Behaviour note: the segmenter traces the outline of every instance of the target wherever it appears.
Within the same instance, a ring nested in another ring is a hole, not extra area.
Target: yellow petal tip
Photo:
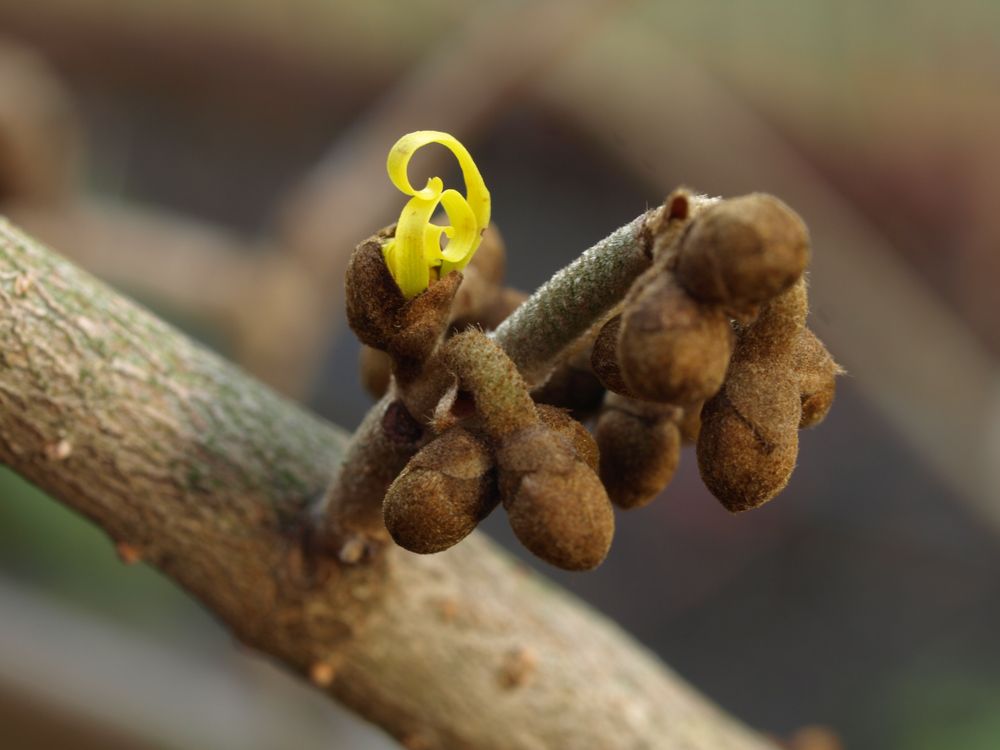
[[[490,196],[480,173],[467,149],[452,135],[439,131],[415,131],[400,138],[390,150],[387,160],[387,173],[394,186],[410,198],[401,212],[394,237],[383,248],[389,269],[406,298],[412,298],[426,289],[430,282],[432,268],[442,273],[464,269],[480,244],[482,233],[490,219]],[[449,149],[457,158],[465,182],[466,192],[465,196],[453,189],[444,189],[443,181],[438,177],[429,178],[424,189],[416,190],[409,181],[407,170],[410,159],[418,149],[431,143],[437,143]],[[440,204],[450,223],[445,226],[433,225],[430,220]],[[441,234],[448,238],[445,247],[441,247]]]

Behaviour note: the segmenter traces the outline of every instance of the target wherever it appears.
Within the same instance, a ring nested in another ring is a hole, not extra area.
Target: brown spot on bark
[[[520,687],[528,682],[536,670],[538,661],[536,653],[529,647],[516,647],[506,654],[499,673],[499,680],[502,687],[509,690]]]
[[[68,439],[64,438],[56,442],[47,444],[45,450],[46,457],[51,461],[62,461],[69,458],[73,451],[73,445]]]
[[[126,565],[132,565],[142,561],[142,554],[140,550],[137,546],[124,542],[118,542],[115,546],[115,550],[121,562]]]

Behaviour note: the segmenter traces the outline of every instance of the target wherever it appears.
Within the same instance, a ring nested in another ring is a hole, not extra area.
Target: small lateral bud
[[[795,466],[798,448],[797,433],[801,407],[796,383],[789,377],[776,377],[765,368],[750,364],[732,373],[723,390],[704,405],[702,412],[702,425],[697,445],[697,454],[701,476],[708,489],[730,512],[740,512],[758,507],[774,497],[785,487]]]
[[[396,318],[406,301],[385,263],[381,246],[384,239],[394,235],[395,226],[383,230],[369,238],[356,247],[350,258],[346,272],[345,291],[346,312],[349,325],[363,343],[381,350],[387,349],[390,341],[397,331]]]
[[[642,275],[627,296],[618,341],[618,360],[625,385],[637,398],[664,403],[683,404],[704,400],[716,393],[723,383],[732,350],[733,333],[728,319],[720,309],[696,302],[667,274],[661,273],[655,265]],[[653,272],[652,278],[643,278]]]
[[[767,301],[789,288],[804,272],[809,260],[808,230],[799,216],[780,200],[767,194],[756,193],[716,203],[697,216],[680,242],[676,262],[676,275],[682,286],[697,300],[742,310]]]
[[[705,202],[702,196],[699,201],[700,206],[696,208],[692,203],[694,197],[689,189],[681,187],[676,189],[667,197],[661,210],[658,211],[649,227],[652,231],[655,239],[650,250],[654,261],[671,254],[671,250],[677,239],[686,227],[693,214],[700,210]]]
[[[591,469],[577,457],[569,441],[541,424],[506,435],[497,452],[501,497],[514,533],[527,548],[543,560],[565,570],[589,570],[600,564],[607,555],[614,533],[614,515],[603,485]]]
[[[827,349],[811,330],[803,328],[796,339],[792,355],[792,365],[798,378],[802,408],[802,414],[799,426],[802,429],[813,427],[823,420],[831,407],[834,399],[836,387],[836,377],[844,372],[835,362]]]
[[[805,299],[804,283],[800,282],[766,305],[755,323],[740,335],[725,384],[718,394],[704,404],[701,414],[702,424],[697,446],[700,473],[707,487],[729,511],[738,512],[758,507],[772,498],[785,487],[795,466],[798,449],[798,429],[801,418],[801,402],[798,379],[792,368],[791,355],[792,345],[804,319]]]
[[[469,534],[496,506],[497,500],[491,451],[483,441],[461,427],[455,427],[442,434],[415,455],[388,489],[383,502],[383,514],[387,529],[397,544],[413,552],[424,554],[439,552],[452,546]]]
[[[621,508],[630,509],[644,506],[657,496],[670,482],[679,464],[681,437],[677,422],[681,414],[681,408],[668,405],[634,401],[615,394],[608,394],[597,422],[596,435],[600,453],[600,476],[611,500]]]
[[[34,284],[34,276],[30,273],[22,273],[17,276],[14,282],[14,294],[18,297],[24,297],[30,290]]]

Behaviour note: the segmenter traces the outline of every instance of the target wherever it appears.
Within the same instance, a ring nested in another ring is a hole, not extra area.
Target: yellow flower
[[[400,138],[388,153],[387,169],[390,180],[404,194],[411,196],[399,218],[394,238],[389,240],[383,249],[387,266],[406,298],[412,298],[426,289],[430,282],[431,269],[437,269],[440,275],[465,267],[480,244],[482,233],[490,220],[490,196],[479,171],[466,148],[450,134],[438,131],[415,131]],[[425,187],[417,191],[409,182],[407,171],[409,161],[415,151],[430,143],[438,143],[450,149],[459,161],[466,187],[466,196],[453,189],[444,190],[442,180],[437,177],[429,178]],[[430,222],[431,217],[439,205],[443,206],[450,224],[444,227]],[[447,243],[441,248],[441,234],[447,236]]]

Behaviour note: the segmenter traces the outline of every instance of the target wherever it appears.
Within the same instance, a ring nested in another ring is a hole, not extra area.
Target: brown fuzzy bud
[[[397,544],[413,552],[424,554],[442,551],[461,541],[493,510],[498,501],[494,478],[492,453],[484,442],[464,429],[456,427],[446,432],[423,448],[415,455],[388,489],[383,502],[383,514],[387,529]]]
[[[604,560],[610,547],[614,530],[614,514],[603,486],[592,470],[578,458],[569,441],[541,424],[514,432],[506,437],[497,452],[500,492],[514,533],[527,548],[543,560],[566,570],[585,570],[594,568]]]
[[[638,279],[627,296],[618,341],[618,360],[625,385],[637,398],[664,403],[683,404],[704,400],[716,393],[724,380],[732,349],[733,333],[728,319],[719,308],[701,304],[690,297],[670,276],[654,266]]]
[[[388,389],[391,378],[392,363],[389,355],[382,351],[363,344],[359,356],[359,370],[361,382],[367,393],[376,399],[381,398]]]
[[[393,236],[395,228],[390,226],[360,244],[351,255],[346,274],[345,298],[348,322],[362,343],[389,353],[397,379],[407,383],[416,377],[442,337],[451,316],[451,306],[463,278],[459,272],[453,272],[431,283],[427,289],[410,300],[406,300],[392,276],[385,262],[382,248],[385,240]]]
[[[740,334],[738,344],[732,358],[734,362],[767,362],[776,367],[780,364],[791,368],[793,350],[800,332],[804,329],[808,311],[808,303],[805,280],[801,278],[798,283],[763,307],[760,313],[753,323],[743,328]]]
[[[570,570],[592,569],[603,560],[610,546],[614,525],[613,511],[602,484],[573,445],[584,437],[575,432],[568,438],[559,433],[566,430],[565,420],[544,409],[546,420],[562,422],[558,432],[546,426],[528,392],[526,383],[511,360],[499,346],[480,331],[474,329],[452,336],[440,351],[444,362],[458,379],[459,388],[472,396],[481,425],[496,447],[499,490],[514,533],[530,551],[554,565]],[[462,401],[460,392],[455,403]]]
[[[550,429],[566,438],[572,444],[578,458],[588,465],[595,473],[599,470],[599,453],[597,444],[588,430],[565,410],[546,404],[538,404],[536,408],[541,422]]]
[[[622,317],[618,315],[610,319],[602,328],[594,342],[591,355],[591,366],[594,373],[603,385],[609,390],[622,395],[631,396],[620,369],[617,350]]]
[[[693,215],[698,213],[718,199],[708,199],[703,196],[694,196],[689,189],[681,187],[676,189],[667,197],[661,210],[657,213],[650,226],[654,236],[654,241],[651,254],[654,260],[671,255],[674,244],[685,229]]]
[[[752,509],[771,499],[786,486],[795,465],[798,448],[798,427],[801,417],[801,403],[798,380],[791,366],[792,346],[804,321],[806,307],[804,282],[800,282],[765,306],[756,322],[740,336],[723,389],[705,404],[701,413],[702,424],[697,446],[698,461],[702,478],[708,488],[729,511],[736,512]]]
[[[676,275],[682,286],[698,301],[744,310],[769,300],[789,288],[804,272],[809,260],[808,230],[801,218],[784,203],[770,195],[756,193],[720,202],[708,208],[694,220],[680,242],[676,260]]]
[[[792,353],[792,365],[798,378],[802,407],[802,413],[799,425],[800,429],[810,428],[822,421],[831,407],[834,399],[836,387],[836,377],[843,373],[821,341],[807,328],[803,328],[796,339],[795,346]]]
[[[379,232],[358,245],[352,254],[346,271],[345,292],[347,319],[351,328],[362,342],[377,349],[386,350],[391,339],[397,331],[396,318],[406,301],[385,263],[382,250],[383,241],[394,235],[394,225]]]
[[[629,509],[644,506],[657,496],[668,484],[676,471],[680,455],[681,436],[677,424],[681,411],[678,407],[647,402],[634,401],[615,394],[608,394],[596,427],[597,442],[600,450],[600,476],[612,501],[621,508]]]
[[[775,374],[771,368],[747,365],[732,373],[722,391],[706,403],[702,411],[702,425],[697,444],[697,455],[702,478],[709,490],[732,513],[756,508],[771,499],[785,487],[795,466],[798,447],[797,431],[801,410],[797,385],[787,374]]]

